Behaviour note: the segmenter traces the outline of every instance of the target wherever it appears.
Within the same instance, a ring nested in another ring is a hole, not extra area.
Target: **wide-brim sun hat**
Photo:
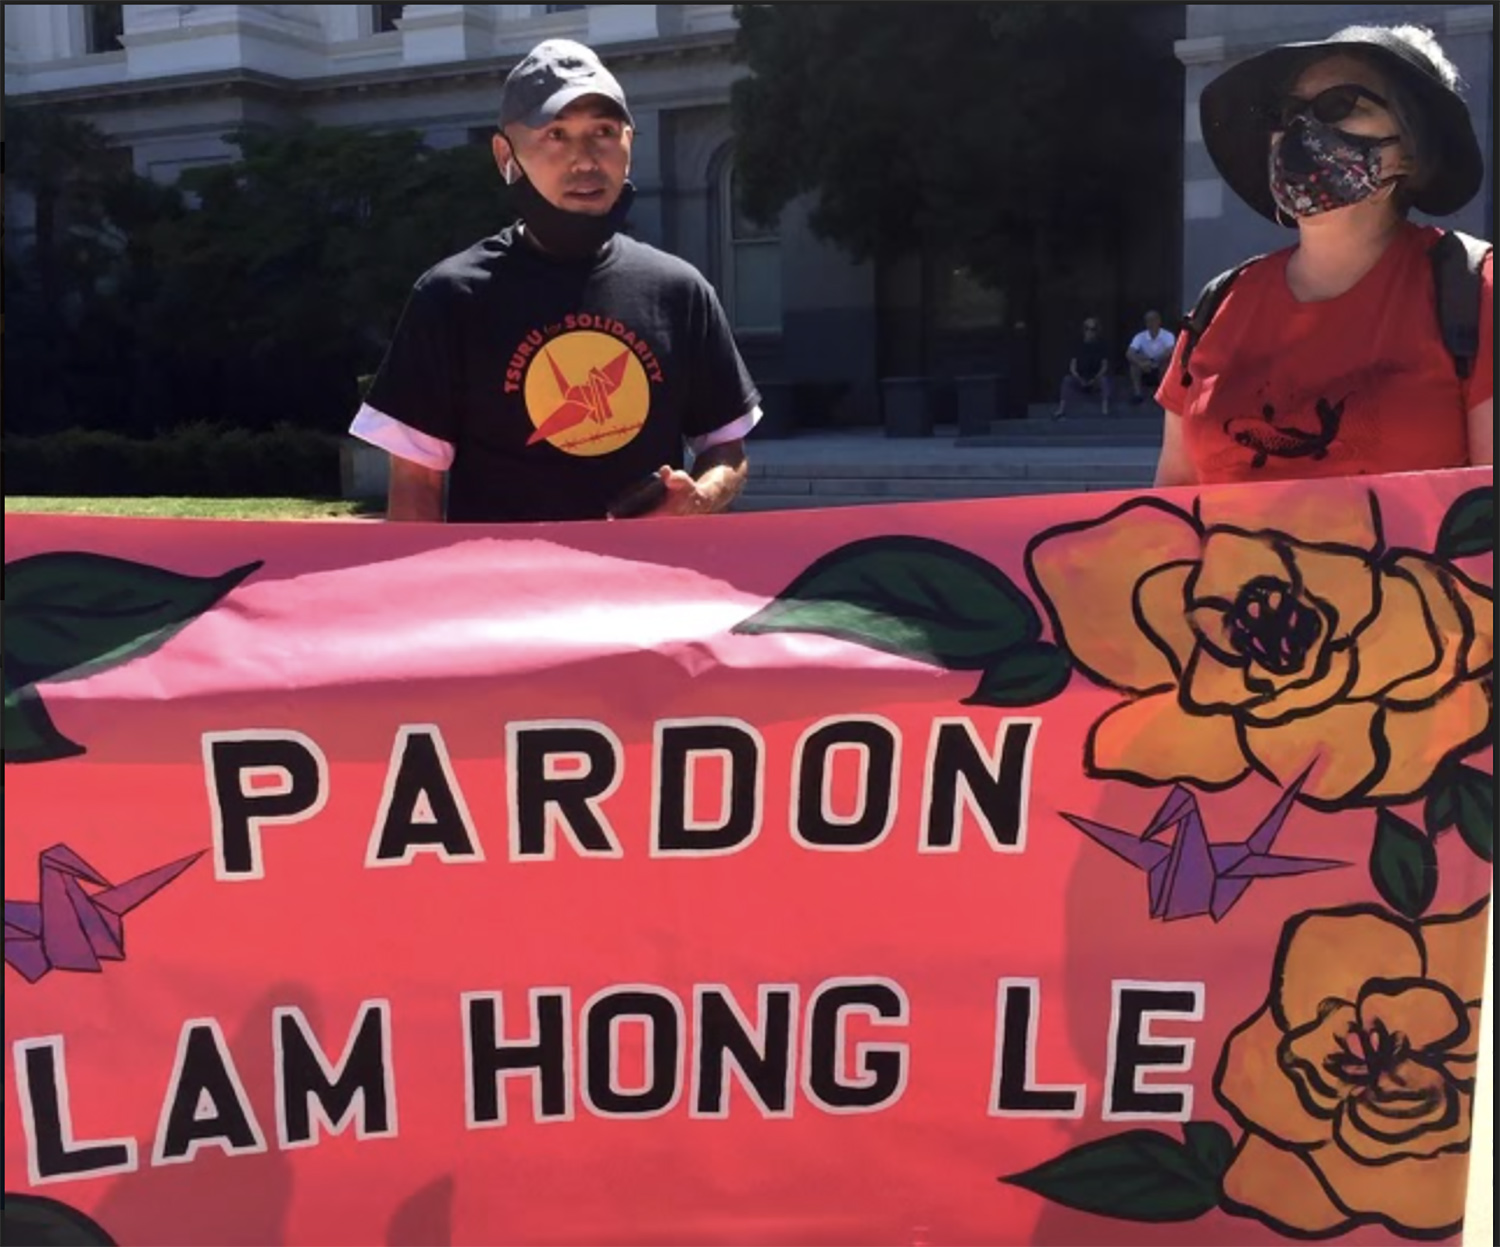
[[[1213,163],[1228,186],[1263,217],[1283,223],[1269,188],[1268,163],[1275,107],[1308,65],[1343,52],[1366,59],[1403,87],[1419,110],[1424,163],[1429,171],[1425,184],[1413,192],[1411,203],[1419,212],[1442,217],[1459,211],[1477,195],[1483,184],[1484,160],[1467,105],[1459,93],[1443,81],[1436,65],[1419,49],[1388,29],[1374,28],[1324,40],[1287,44],[1266,50],[1231,67],[1204,88],[1199,106],[1202,137]]]

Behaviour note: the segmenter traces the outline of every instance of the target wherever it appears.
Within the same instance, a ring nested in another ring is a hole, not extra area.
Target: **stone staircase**
[[[1050,408],[1034,408],[1031,417],[1025,420],[993,422],[987,434],[956,439],[963,446],[1054,446],[1080,447],[1091,446],[1147,447],[1160,449],[1163,415],[1158,408],[1124,407],[1121,413],[1103,417],[1096,413],[1072,415],[1056,422],[1050,418]],[[1152,414],[1140,415],[1143,410]]]
[[[1054,422],[1044,416],[1023,421],[995,423],[988,434],[958,437],[956,429],[939,427],[931,438],[888,439],[875,430],[807,435],[749,443],[750,480],[735,509],[739,511],[802,509],[868,504],[1123,490],[1150,487],[1160,444],[1160,417],[1078,418]]]

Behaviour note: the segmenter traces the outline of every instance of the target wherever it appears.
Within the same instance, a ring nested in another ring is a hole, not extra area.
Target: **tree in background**
[[[154,239],[157,253],[170,257],[153,310],[158,349],[174,352],[176,371],[196,373],[198,386],[217,391],[226,419],[250,427],[287,419],[325,426],[347,424],[356,400],[355,378],[374,369],[413,281],[437,260],[494,232],[508,220],[501,182],[488,148],[428,149],[414,133],[377,134],[307,127],[236,135],[242,155],[236,163],[185,172],[181,185],[198,200],[198,209],[165,223]]]
[[[792,198],[810,194],[812,230],[863,260],[930,248],[956,257],[985,282],[998,286],[1036,256],[1077,251],[1079,241],[1123,242],[1116,208],[1122,188],[1170,156],[1176,134],[1156,135],[1140,121],[1171,111],[1180,76],[1169,38],[1151,36],[1154,5],[1125,3],[803,3],[737,5],[737,56],[753,73],[733,87],[736,167],[747,212],[771,220]]]
[[[161,187],[108,160],[108,144],[95,130],[37,107],[7,109],[8,146],[21,128],[21,149],[7,149],[7,177],[36,201],[36,228],[13,270],[29,296],[11,307],[9,330],[36,349],[24,377],[7,376],[7,430],[36,433],[69,425],[142,433],[202,420],[262,429],[283,422],[334,431],[345,428],[358,402],[357,378],[376,367],[410,286],[433,262],[501,228],[511,217],[488,147],[426,148],[419,135],[311,127],[237,133],[238,160],[186,172],[176,188]]]

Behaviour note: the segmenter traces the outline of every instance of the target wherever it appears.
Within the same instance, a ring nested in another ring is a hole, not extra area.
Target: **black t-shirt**
[[[759,403],[719,300],[706,280],[688,263],[619,234],[586,261],[560,261],[541,252],[508,229],[435,266],[414,286],[385,359],[365,401],[373,410],[453,447],[446,514],[454,522],[507,522],[601,518],[614,498],[664,465],[683,466],[684,439],[706,435],[750,413]]]
[[[1097,376],[1109,357],[1108,349],[1101,336],[1091,340],[1080,338],[1073,354],[1073,359],[1079,376],[1086,380],[1091,380]]]

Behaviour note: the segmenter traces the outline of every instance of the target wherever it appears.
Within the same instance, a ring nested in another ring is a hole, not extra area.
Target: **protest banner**
[[[1465,1200],[1493,847],[1493,479],[1488,469],[1405,477],[515,529],[339,523],[236,523],[9,516],[5,560],[5,1240],[130,1244],[557,1243],[1267,1243],[1321,1236],[1352,1242],[1455,1239]]]

